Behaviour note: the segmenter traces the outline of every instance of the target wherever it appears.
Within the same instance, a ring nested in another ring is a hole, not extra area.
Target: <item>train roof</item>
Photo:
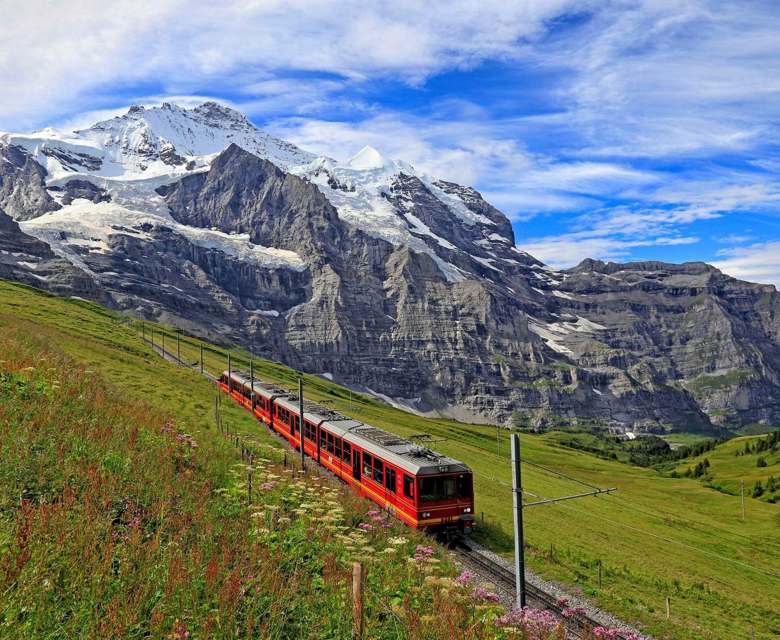
[[[354,419],[319,403],[304,399],[304,415],[308,421],[322,426],[335,435],[415,475],[465,472],[469,471],[468,466],[457,460],[431,450],[418,443]],[[254,384],[255,395],[277,396],[277,403],[297,415],[299,411],[298,393],[288,391],[274,385],[255,379]],[[246,373],[233,371],[231,375],[232,379],[247,386],[251,386],[250,376]]]

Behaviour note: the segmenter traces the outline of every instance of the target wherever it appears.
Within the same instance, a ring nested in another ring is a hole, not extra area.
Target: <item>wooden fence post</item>
[[[598,578],[599,588],[603,587],[602,586],[602,561],[600,558],[598,561]]]
[[[363,568],[360,562],[353,562],[353,640],[362,640],[363,636],[363,596],[365,576],[364,577]]]

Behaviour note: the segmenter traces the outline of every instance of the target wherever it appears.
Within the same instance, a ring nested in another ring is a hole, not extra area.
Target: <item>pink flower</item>
[[[367,531],[372,531],[374,527],[371,524],[367,523],[359,523],[358,528],[364,531],[369,532]]]
[[[260,485],[260,489],[266,491],[273,489],[276,485],[276,482],[272,481],[267,481],[269,482],[265,482]]]
[[[414,559],[419,562],[423,562],[431,558],[434,554],[434,549],[430,546],[417,545],[415,552]]]
[[[476,576],[474,572],[467,570],[463,570],[459,576],[454,581],[459,585],[464,586],[473,581]]]
[[[498,626],[512,627],[522,630],[525,637],[529,640],[545,640],[561,628],[562,621],[549,611],[526,607],[521,609],[513,608],[495,621]]]
[[[582,607],[566,607],[562,610],[561,615],[565,618],[576,616],[581,616],[586,614],[586,610]]]
[[[480,586],[475,588],[472,594],[473,599],[479,602],[488,602],[495,603],[499,602],[499,596],[496,594]]]

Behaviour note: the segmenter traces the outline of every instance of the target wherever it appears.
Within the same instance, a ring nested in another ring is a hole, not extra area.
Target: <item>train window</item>
[[[385,474],[385,485],[388,490],[394,493],[396,492],[396,470],[387,466]]]
[[[328,433],[327,436],[327,449],[330,454],[334,453],[334,438],[332,434]]]
[[[374,476],[373,474],[374,481],[381,485],[383,484],[384,476],[384,466],[383,461],[379,459],[375,459],[374,464]]]
[[[405,496],[412,499],[414,498],[414,479],[408,475],[404,474],[403,479],[403,491]]]
[[[467,497],[472,497],[473,493],[472,488],[472,476],[468,474],[463,474],[458,477],[458,497],[464,498]]]
[[[370,454],[363,452],[363,474],[369,478],[373,477],[372,476],[372,457]]]
[[[422,502],[445,500],[456,498],[457,496],[456,478],[453,476],[439,476],[437,477],[425,477],[421,479],[420,486],[420,498]]]
[[[320,449],[325,449],[327,444],[326,437],[326,433],[323,429],[320,432]]]
[[[335,440],[335,454],[336,458],[341,459],[342,455],[342,442],[341,438],[336,437]]]
[[[346,463],[351,461],[351,444],[347,442],[343,442],[343,459]]]

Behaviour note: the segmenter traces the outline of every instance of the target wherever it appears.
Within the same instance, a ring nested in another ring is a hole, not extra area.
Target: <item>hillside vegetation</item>
[[[740,495],[743,481],[745,495],[771,503],[780,502],[780,431],[775,431],[767,435],[738,437],[717,445],[711,450],[686,459],[674,468],[675,473],[699,478],[710,487],[735,496]]]
[[[203,378],[157,359],[108,313],[90,305],[44,298],[27,290],[3,288],[19,302],[37,302],[27,309],[38,321],[18,317],[26,312],[9,314],[7,297],[0,316],[0,551],[0,635],[4,638],[344,638],[352,636],[352,564],[360,561],[367,573],[364,605],[366,638],[461,638],[500,639],[518,636],[546,640],[561,637],[561,622],[545,612],[506,613],[488,586],[480,585],[466,572],[457,574],[446,553],[421,534],[410,531],[317,473],[287,467],[283,450],[234,407],[225,407],[225,418],[255,434],[241,438],[245,453],[239,459],[232,442],[209,424],[208,402],[214,393]],[[146,379],[146,399],[133,387]],[[95,358],[91,365],[66,352]],[[72,332],[73,321],[86,331]],[[114,384],[103,377],[112,372]]]
[[[676,478],[559,446],[553,435],[523,435],[524,483],[528,500],[584,492],[588,488],[549,472],[549,467],[601,487],[616,486],[616,494],[526,510],[527,554],[531,569],[569,584],[629,622],[637,622],[660,639],[730,639],[739,637],[773,638],[780,632],[780,511],[777,506],[751,499],[744,522],[741,518],[739,498],[710,489],[694,478]],[[169,420],[198,441],[197,463],[206,466],[213,485],[228,487],[232,460],[213,427],[213,389],[195,373],[161,361],[138,339],[139,323],[128,325],[112,313],[86,302],[53,298],[21,286],[0,282],[0,321],[4,334],[31,335],[86,366],[80,383],[89,387],[93,376],[104,376],[126,406],[148,424],[157,418],[157,430]],[[468,463],[474,468],[479,540],[508,556],[511,552],[511,483],[506,435],[492,427],[465,424],[443,419],[423,419],[397,410],[362,394],[354,393],[315,376],[305,376],[306,393],[360,419],[403,435],[429,434],[433,447]],[[253,434],[261,444],[273,442],[246,412],[223,402],[224,420],[236,432]],[[292,387],[298,374],[280,364],[256,360],[256,376]],[[226,368],[224,349],[205,345],[205,368],[214,373]],[[193,364],[199,360],[200,342],[184,337],[179,344],[183,359]],[[177,349],[174,331],[167,329],[166,346],[171,352]],[[234,366],[247,367],[241,352],[233,350]],[[178,617],[173,606],[164,617],[170,627]],[[64,456],[49,452],[43,456],[52,465]],[[665,598],[671,598],[671,619],[666,621]],[[378,544],[367,556],[378,555]],[[154,435],[164,443],[164,433]],[[171,475],[160,482],[174,482]]]

